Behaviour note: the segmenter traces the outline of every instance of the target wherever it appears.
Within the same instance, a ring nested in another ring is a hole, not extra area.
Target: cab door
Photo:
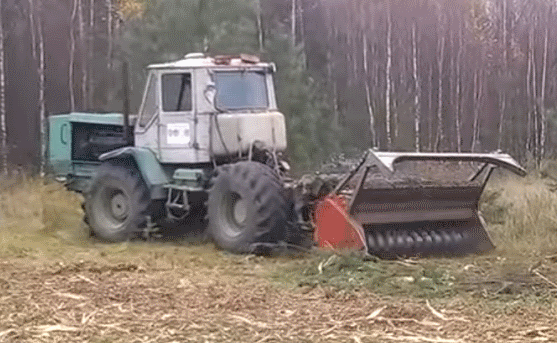
[[[198,163],[196,128],[195,98],[193,95],[195,91],[194,73],[190,70],[186,69],[163,71],[160,76],[161,84],[161,110],[159,130],[160,158],[162,162],[169,163]]]
[[[148,148],[154,152],[160,160],[160,147],[158,143],[158,128],[160,108],[160,101],[159,78],[156,71],[151,71],[148,77],[141,107],[140,108],[138,118],[135,127],[134,137],[136,146],[141,147]]]

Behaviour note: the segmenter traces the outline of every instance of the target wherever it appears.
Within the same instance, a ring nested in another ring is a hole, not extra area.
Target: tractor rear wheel
[[[132,238],[146,226],[150,199],[148,190],[136,168],[107,163],[103,163],[98,169],[89,189],[85,196],[85,219],[91,228],[93,234],[101,239],[112,242],[119,242]]]
[[[216,174],[211,181],[212,185],[209,191],[207,204],[208,232],[219,247],[234,253],[248,253],[252,251],[254,243],[277,243],[286,239],[287,221],[287,203],[282,185],[279,179],[272,169],[265,165],[255,162],[239,162],[234,164],[221,166],[216,170]]]

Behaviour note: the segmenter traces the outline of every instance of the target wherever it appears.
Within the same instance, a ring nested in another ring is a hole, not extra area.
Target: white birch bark
[[[79,46],[80,53],[81,71],[82,77],[81,82],[82,108],[86,107],[87,91],[87,69],[86,52],[85,32],[83,10],[83,0],[78,0],[78,34],[80,42]]]
[[[503,131],[505,114],[506,110],[506,92],[505,94],[504,90],[500,96],[500,116],[499,120],[498,137],[497,149],[501,151],[502,145]]]
[[[532,67],[532,55],[533,33],[533,27],[529,33],[528,40],[527,63],[527,76],[526,81],[527,103],[528,110],[527,117],[527,126],[526,147],[526,151],[533,154],[532,125],[532,111],[531,107],[532,99],[531,83]]]
[[[372,105],[371,100],[369,80],[368,65],[368,47],[369,49],[367,38],[367,36],[364,32],[362,35],[363,55],[364,74],[365,82],[366,102],[370,124],[370,131],[372,147],[375,147],[376,143],[375,118]]]
[[[113,43],[113,5],[112,0],[105,0],[107,9],[107,39],[108,43],[107,54],[107,66],[109,70],[112,70],[112,65]]]
[[[36,47],[36,42],[35,21],[35,11],[34,0],[29,0],[29,10],[30,30],[31,35],[32,55],[34,60],[36,60],[37,56]]]
[[[461,66],[461,62],[463,51],[462,47],[463,43],[462,34],[462,24],[459,29],[459,34],[457,54],[456,63],[456,83],[455,87],[456,97],[455,125],[456,137],[456,144],[457,152],[461,152],[462,150],[461,118],[462,105],[461,100],[462,97],[461,92],[462,83]]]
[[[386,73],[386,83],[385,98],[386,120],[386,124],[387,146],[388,150],[392,150],[392,143],[391,120],[391,87],[392,83],[391,79],[392,59],[392,24],[390,8],[387,19],[387,50]]]
[[[256,3],[257,9],[256,7],[257,23],[258,41],[259,47],[259,51],[263,53],[263,36],[262,19],[262,15],[261,0],[257,0]]]
[[[531,66],[530,68],[531,74],[530,78],[531,84],[531,99],[532,113],[531,117],[532,123],[531,133],[532,137],[532,152],[535,160],[537,161],[539,153],[539,137],[538,130],[539,126],[538,117],[538,110],[537,101],[538,97],[537,86],[537,72],[535,51],[534,32],[534,27],[533,25],[531,31],[530,62]]]
[[[4,37],[3,19],[2,12],[2,4],[0,1],[0,123],[1,153],[1,166],[3,174],[6,175],[8,174],[8,157],[7,136],[6,113],[5,83],[5,71],[6,73],[5,64]]]
[[[291,39],[292,39],[291,43],[293,47],[296,45],[296,15],[297,1],[295,0],[291,0]]]
[[[415,19],[412,26],[412,64],[414,84],[414,118],[415,140],[415,151],[419,153],[421,144],[420,139],[420,124],[421,120],[420,103],[420,92],[421,94],[420,84],[418,76],[418,62],[417,34],[417,25]]]
[[[540,111],[540,148],[539,159],[543,158],[545,154],[546,142],[546,129],[547,123],[545,103],[546,99],[546,82],[547,74],[548,52],[549,26],[550,25],[546,25],[545,35],[544,42],[544,48],[542,66],[540,103],[539,105]]]
[[[429,66],[428,83],[429,98],[428,105],[428,150],[432,152],[433,144],[433,114],[432,116],[433,110],[433,63]]]
[[[471,152],[476,152],[476,146],[480,143],[479,138],[480,132],[479,115],[481,104],[481,100],[483,92],[482,87],[482,71],[476,71],[474,79],[474,110],[473,133],[473,138],[471,148]]]
[[[434,152],[439,150],[444,139],[443,120],[443,82],[442,84],[443,76],[444,53],[445,45],[445,39],[444,35],[441,35],[441,38],[438,42],[438,48],[437,50],[438,56],[437,60],[438,64],[438,93],[437,116],[437,126],[436,139],[434,148]]]
[[[75,54],[76,50],[75,31],[73,26],[75,22],[77,11],[78,6],[77,5],[78,0],[73,0],[73,6],[72,13],[69,26],[70,34],[70,50],[69,73],[69,80],[68,84],[69,88],[70,106],[70,110],[72,113],[75,109],[74,79],[74,74]]]
[[[87,85],[88,91],[87,108],[89,109],[93,107],[93,90],[94,86],[93,69],[94,47],[95,17],[95,0],[90,0],[89,15],[89,21],[88,44],[88,87]]]
[[[39,68],[38,72],[39,76],[39,105],[40,127],[40,138],[41,150],[40,173],[41,177],[44,177],[46,168],[47,148],[46,108],[45,89],[45,59],[44,38],[42,21],[38,20],[38,28],[39,49],[38,53],[39,57]]]

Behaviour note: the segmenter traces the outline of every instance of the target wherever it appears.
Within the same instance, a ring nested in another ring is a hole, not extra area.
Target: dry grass
[[[498,250],[491,254],[464,258],[389,262],[365,261],[350,255],[313,254],[304,257],[267,259],[253,256],[235,256],[217,250],[210,244],[183,244],[179,242],[137,242],[109,245],[87,239],[80,233],[81,215],[79,196],[66,192],[58,185],[32,181],[1,191],[0,200],[0,342],[356,342],[502,342],[557,341],[557,308],[556,304],[557,260],[548,246],[541,250],[544,234],[547,242],[553,239],[549,219],[544,218],[542,210],[528,207],[553,206],[554,202],[544,200],[543,183],[528,179],[519,188],[531,200],[505,192],[505,181],[501,183],[502,191],[483,202],[525,208],[506,212],[493,211],[493,218],[504,219],[498,225],[512,231],[521,226],[518,218],[507,218],[525,215],[524,226],[544,222],[544,231],[535,231],[531,226],[514,235],[504,235],[493,226]],[[520,243],[522,239],[531,239],[529,244]]]
[[[481,210],[489,225],[490,231],[498,248],[502,252],[510,254],[527,254],[540,256],[557,252],[557,195],[550,181],[531,176],[523,179],[515,178],[504,178],[497,180],[487,188],[482,199]]]

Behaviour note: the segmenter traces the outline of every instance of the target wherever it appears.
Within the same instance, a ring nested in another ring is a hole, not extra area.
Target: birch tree
[[[77,15],[78,3],[79,0],[73,0],[72,14],[70,20],[69,30],[70,40],[70,49],[69,72],[69,85],[68,83],[70,102],[70,110],[71,112],[75,111],[75,104],[74,81],[75,58],[76,50],[76,46],[75,31],[73,26]]]
[[[445,41],[445,36],[443,31],[442,33],[442,23],[443,19],[441,17],[439,21],[438,41],[437,54],[438,88],[437,120],[436,141],[434,147],[434,152],[439,150],[444,139],[443,118],[443,72]]]
[[[112,70],[113,40],[113,4],[112,0],[105,0],[106,7],[107,11],[107,46],[108,44],[107,51],[107,66],[108,70]]]
[[[549,32],[549,28],[550,16],[552,9],[550,8],[548,12],[548,22],[545,26],[543,56],[541,76],[540,105],[539,103],[540,111],[540,149],[538,159],[542,159],[545,155],[546,133],[546,129],[547,123],[545,101],[546,103],[546,86],[547,74],[548,54]]]
[[[417,24],[415,18],[412,23],[412,59],[414,86],[414,113],[415,145],[415,151],[418,152],[420,151],[420,133],[421,135],[420,126],[421,119],[420,104],[420,94],[421,90],[418,75],[418,60],[417,33]]]
[[[94,35],[95,31],[95,0],[90,0],[89,15],[88,45],[87,76],[87,84],[88,94],[86,107],[89,108],[93,107],[93,94],[94,86],[93,69],[94,49],[94,45],[95,39]]]
[[[84,11],[83,0],[77,0],[78,22],[78,31],[80,51],[81,75],[81,88],[82,104],[82,108],[86,106],[87,92],[88,81],[87,80],[87,65],[86,56],[85,52],[87,45],[85,41],[85,34]]]
[[[364,69],[365,87],[366,97],[367,111],[369,116],[370,124],[370,130],[372,146],[373,147],[377,146],[376,145],[375,116],[374,115],[371,98],[369,80],[370,77],[368,71],[368,43],[367,36],[364,32],[362,35],[363,57],[364,61],[363,62]]]
[[[45,79],[45,53],[44,40],[43,25],[40,19],[37,26],[39,45],[38,53],[39,57],[39,66],[38,70],[39,82],[39,98],[40,134],[41,154],[40,169],[40,173],[43,178],[45,174],[47,153],[47,120],[46,116]]]
[[[392,66],[392,21],[391,14],[389,6],[387,17],[387,40],[386,44],[387,46],[386,71],[385,84],[386,82],[385,95],[386,128],[387,142],[387,148],[390,150],[392,147],[391,117],[391,88],[392,82],[391,78]]]
[[[8,173],[8,160],[7,137],[6,114],[5,80],[5,62],[4,39],[3,14],[2,8],[3,10],[2,2],[0,2],[0,125],[1,147],[2,150],[1,155],[2,171],[6,176]]]

